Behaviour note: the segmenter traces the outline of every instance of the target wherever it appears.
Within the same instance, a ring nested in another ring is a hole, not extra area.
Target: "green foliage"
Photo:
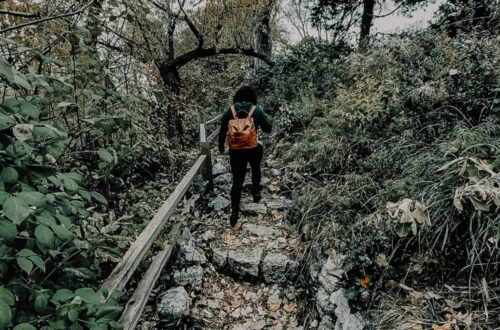
[[[32,323],[42,316],[54,313],[59,317],[50,321],[47,329],[77,328],[77,324],[106,325],[116,318],[121,309],[114,297],[108,299],[88,288],[75,290],[73,301],[68,301],[70,291],[64,287],[67,282],[76,282],[66,275],[62,279],[52,280],[66,274],[65,269],[78,259],[70,260],[75,254],[75,238],[81,235],[78,227],[83,219],[90,216],[85,203],[90,203],[92,198],[105,205],[106,199],[100,193],[87,191],[83,186],[84,175],[76,170],[65,173],[55,166],[52,160],[64,156],[65,146],[71,142],[66,133],[49,121],[41,119],[41,111],[44,107],[45,98],[39,94],[32,95],[29,100],[23,96],[42,84],[46,90],[67,89],[65,85],[56,79],[33,74],[23,74],[14,69],[4,58],[0,57],[0,70],[6,95],[0,107],[0,142],[1,146],[0,159],[1,170],[0,179],[1,214],[0,219],[0,262],[1,266],[0,283],[0,329],[5,329],[19,321],[27,323],[17,325],[15,329],[33,329]],[[70,321],[68,315],[69,310],[76,310],[81,316]],[[12,309],[15,304],[16,310],[14,315]],[[53,292],[62,287],[62,291]]]
[[[348,256],[352,279],[365,274],[383,276],[373,261],[379,253],[391,257],[385,277],[419,281],[422,285],[443,275],[435,265],[439,264],[455,274],[454,281],[466,283],[471,278],[484,278],[488,281],[494,281],[499,271],[498,234],[500,219],[500,201],[498,175],[500,171],[500,134],[496,107],[498,95],[500,50],[494,37],[473,33],[454,38],[434,31],[425,31],[375,40],[371,48],[362,53],[352,53],[334,60],[336,76],[325,82],[320,78],[312,89],[306,85],[285,101],[276,117],[282,128],[296,132],[283,153],[291,165],[317,180],[298,183],[295,193],[292,219],[311,241],[312,256],[318,256],[332,248]],[[285,90],[287,77],[277,75],[272,82]],[[309,61],[301,64],[312,72],[323,65]],[[309,91],[330,86],[329,93],[315,95]],[[417,257],[423,252],[433,261],[423,261]],[[349,282],[345,284],[358,292],[360,287]]]

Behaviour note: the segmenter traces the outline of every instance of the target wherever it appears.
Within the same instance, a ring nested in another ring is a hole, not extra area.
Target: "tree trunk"
[[[362,14],[361,23],[360,39],[359,44],[360,48],[365,48],[369,44],[370,34],[370,30],[373,23],[375,0],[363,0],[363,10]]]
[[[254,50],[258,53],[265,55],[270,59],[272,52],[271,29],[271,17],[273,9],[275,5],[275,0],[268,0],[266,4],[261,8],[258,9],[255,14],[254,39]],[[255,69],[259,68],[265,65],[265,62],[260,59],[255,58]]]
[[[180,93],[181,84],[181,80],[179,72],[177,66],[166,63],[167,64],[162,64],[158,65],[159,72],[163,82],[165,88],[167,93],[177,95]]]
[[[166,101],[162,108],[165,114],[164,119],[166,124],[167,130],[166,134],[169,140],[175,145],[180,146],[181,144],[181,138],[184,132],[181,115],[177,110],[176,101],[177,96],[180,94],[181,80],[178,68],[174,65],[167,63],[162,63],[158,65],[159,72],[162,79],[165,90],[166,97]]]

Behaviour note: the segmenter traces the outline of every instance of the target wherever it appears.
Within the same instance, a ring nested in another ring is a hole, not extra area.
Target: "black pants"
[[[240,150],[229,150],[230,160],[230,164],[233,177],[231,193],[232,210],[239,210],[242,190],[246,173],[247,165],[249,162],[252,172],[252,189],[255,191],[260,191],[261,173],[261,162],[263,158],[263,146],[259,144],[256,148]]]

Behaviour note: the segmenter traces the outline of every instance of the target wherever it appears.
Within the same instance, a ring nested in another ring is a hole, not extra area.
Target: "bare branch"
[[[392,11],[386,14],[382,15],[373,15],[374,18],[381,18],[386,17],[391,15],[401,8],[403,4],[401,4],[398,6]]]
[[[183,14],[183,19],[188,25],[190,29],[195,36],[198,40],[198,49],[202,48],[204,43],[204,39],[202,34],[198,29],[193,22],[189,17],[185,11],[183,4],[181,4],[180,0],[178,0],[178,3]]]
[[[29,13],[12,11],[0,9],[0,15],[7,15],[19,17],[34,18],[40,18],[42,14],[38,13]]]
[[[252,57],[258,58],[262,60],[270,66],[273,66],[274,64],[271,59],[267,56],[263,54],[257,53],[254,49],[250,48],[239,48],[235,47],[231,48],[226,48],[218,49],[214,47],[209,48],[199,48],[188,52],[175,58],[172,62],[168,63],[169,65],[174,67],[179,68],[185,65],[191,61],[200,58],[208,57],[217,55],[228,54],[239,54],[247,56]]]
[[[28,22],[1,30],[0,29],[0,34],[19,29],[29,26],[39,24],[48,21],[72,16],[77,15],[82,13],[91,6],[94,1],[95,0],[92,0],[87,4],[80,9],[76,11],[55,16],[49,17],[44,18]]]

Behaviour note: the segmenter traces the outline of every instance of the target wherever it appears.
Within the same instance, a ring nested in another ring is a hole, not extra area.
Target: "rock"
[[[219,176],[214,179],[214,184],[219,185],[228,185],[232,183],[232,173],[226,173],[224,174]]]
[[[201,286],[203,279],[203,268],[200,266],[195,266],[187,268],[175,271],[173,276],[174,282],[178,285],[182,286],[190,284],[194,286]]]
[[[321,285],[323,285],[326,290],[331,293],[336,290],[340,281],[342,277],[345,273],[345,271],[342,267],[345,256],[340,255],[333,257],[331,255],[323,266],[319,275],[318,276],[318,280]]]
[[[212,170],[213,175],[216,176],[227,173],[227,169],[224,165],[220,164],[214,164]]]
[[[228,254],[229,253],[225,250],[219,249],[213,249],[212,252],[212,262],[217,268],[221,269],[225,267],[227,262]]]
[[[275,200],[269,201],[266,203],[267,207],[271,210],[283,210],[291,206],[293,202],[291,200],[285,199],[277,199],[279,200]]]
[[[169,290],[162,295],[160,302],[157,307],[158,314],[165,318],[170,319],[178,319],[185,315],[189,314],[189,298],[188,294],[184,288],[181,286]]]
[[[213,208],[216,211],[218,211],[226,208],[230,206],[231,202],[226,198],[220,195],[219,194],[216,198],[209,202],[209,207]]]
[[[206,257],[194,247],[192,243],[187,243],[182,245],[181,245],[179,249],[179,259],[181,264],[184,265],[202,264],[206,263]]]
[[[297,274],[298,264],[297,262],[290,259],[285,255],[281,253],[268,253],[262,263],[261,270],[262,268],[262,277],[265,283],[283,283],[294,278]]]
[[[244,232],[247,232],[259,237],[267,237],[274,238],[278,236],[280,236],[280,231],[274,228],[265,226],[261,226],[253,224],[245,223],[242,227]]]
[[[333,330],[335,326],[335,324],[330,316],[326,316],[322,318],[320,323],[317,329],[320,330]]]
[[[250,213],[253,214],[266,214],[267,212],[267,208],[264,204],[254,203],[247,203],[249,204],[244,204],[241,206],[241,210],[244,212]]]
[[[281,174],[280,170],[276,169],[271,169],[270,172],[271,175],[275,177],[277,177],[281,175]]]
[[[335,310],[335,305],[333,305],[330,301],[330,293],[326,291],[324,287],[322,286],[321,285],[316,294],[316,304],[318,311],[321,316],[323,316],[326,314],[334,314]]]
[[[205,232],[200,236],[199,241],[204,242],[209,242],[215,239],[215,233],[213,231],[209,230]]]
[[[337,318],[337,321],[335,325],[335,329],[342,330],[360,330],[364,328],[364,322],[359,314],[352,314],[349,305],[348,301],[346,297],[343,289],[341,289],[336,291],[330,295],[330,303],[334,305],[335,307],[334,313]]]
[[[258,248],[250,250],[244,251],[229,251],[227,257],[229,268],[232,272],[241,277],[252,277],[257,278],[259,274],[259,266],[263,253],[263,249]]]

